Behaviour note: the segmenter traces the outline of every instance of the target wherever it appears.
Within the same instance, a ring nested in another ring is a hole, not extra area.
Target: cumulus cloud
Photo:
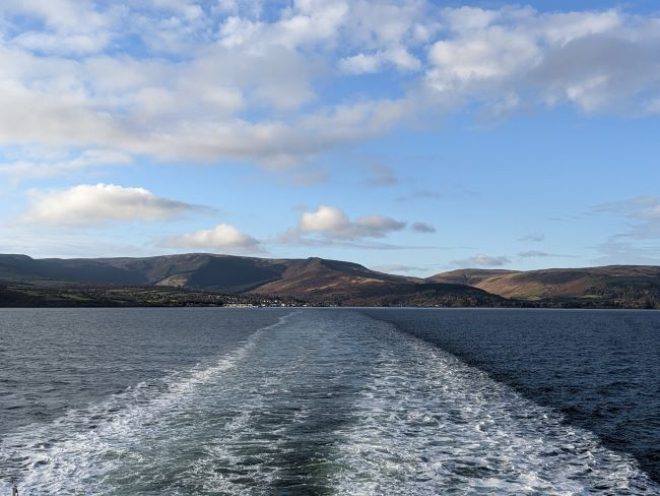
[[[432,233],[436,232],[436,228],[431,225],[423,222],[416,222],[412,224],[412,230],[419,233]]]
[[[177,237],[168,238],[161,243],[161,246],[166,247],[189,249],[201,249],[218,250],[241,251],[250,252],[259,251],[259,241],[256,239],[240,231],[234,226],[226,224],[218,224],[214,228],[207,230],[200,230]]]
[[[394,231],[402,230],[406,224],[389,217],[378,215],[359,216],[355,221],[351,221],[343,211],[335,207],[321,205],[315,212],[306,212],[302,214],[298,230],[300,234],[319,234],[325,237],[349,240],[360,238],[379,238],[387,235]]]
[[[321,205],[316,212],[307,212],[303,213],[300,223],[300,230],[303,232],[326,232],[339,231],[345,229],[351,225],[348,216],[338,208],[325,206]]]
[[[39,21],[43,27],[43,30],[27,29],[16,32],[12,40],[14,44],[29,50],[56,54],[65,53],[82,54],[97,53],[108,45],[111,39],[110,27],[112,18],[116,17],[116,10],[111,8],[108,12],[102,14],[95,10],[91,3],[72,0],[54,0],[47,2],[42,2],[38,0],[6,0],[3,4],[3,13],[7,16],[23,16]]]
[[[306,0],[278,2],[267,7],[261,2],[165,0],[132,3],[19,0],[6,0],[0,21],[0,63],[4,72],[0,87],[0,147],[31,145],[58,147],[83,154],[94,149],[113,149],[128,155],[147,155],[163,161],[247,161],[278,169],[305,162],[336,148],[378,136],[421,115],[427,116],[466,106],[505,115],[524,105],[573,105],[587,112],[658,113],[660,106],[660,18],[651,16],[641,17],[618,10],[541,13],[529,7],[475,8],[442,8],[429,1]],[[367,98],[357,84],[338,100],[328,96],[328,82],[386,71],[391,85],[388,98]]]
[[[512,263],[508,256],[492,256],[484,254],[478,254],[469,258],[459,260],[455,260],[450,263],[454,266],[463,268],[476,267],[499,267]]]
[[[423,67],[421,61],[405,49],[400,48],[384,51],[380,51],[373,54],[366,54],[362,53],[341,59],[338,64],[341,70],[347,73],[356,75],[373,73],[378,72],[386,65],[391,65],[400,72],[410,72],[419,70]]]
[[[357,247],[382,248],[393,248],[389,245],[367,244],[360,244],[364,239],[383,238],[394,232],[402,230],[406,227],[406,223],[394,219],[390,217],[379,215],[367,215],[358,217],[353,221],[340,208],[322,205],[315,211],[306,211],[302,213],[298,226],[287,231],[279,236],[279,242],[311,245],[346,244]]]
[[[563,103],[571,103],[587,112],[606,111],[636,114],[652,112],[660,75],[658,19],[637,17],[616,10],[542,14],[530,8],[507,8],[492,10],[464,7],[445,11],[453,36],[435,42],[429,51],[431,66],[426,72],[426,82],[439,98],[449,101],[458,97],[499,105],[507,100],[515,105],[524,101],[522,96],[531,93],[536,98],[533,102],[553,106]]]
[[[94,185],[79,185],[68,189],[47,191],[31,191],[30,196],[30,208],[21,220],[26,223],[57,225],[85,226],[114,221],[161,221],[175,218],[186,212],[206,209],[199,206],[159,197],[144,188],[126,187],[101,183]]]

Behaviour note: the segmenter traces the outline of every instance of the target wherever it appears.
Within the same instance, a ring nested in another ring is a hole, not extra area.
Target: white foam
[[[212,364],[200,364],[188,371],[175,373],[162,382],[160,389],[143,382],[100,403],[78,410],[72,410],[49,424],[32,424],[9,433],[1,442],[0,466],[6,467],[20,465],[20,473],[11,475],[21,489],[21,494],[109,494],[113,490],[104,483],[107,475],[126,464],[127,459],[142,456],[134,449],[141,439],[163,435],[161,424],[164,417],[174,418],[185,413],[186,408],[194,401],[202,386],[216,381],[244,360],[255,347],[264,333],[286,323],[292,313],[279,318],[277,322],[252,333],[240,347],[221,357]],[[9,493],[11,487],[6,480],[0,491]]]
[[[250,495],[278,493],[277,485],[296,477],[323,489],[322,494],[358,495],[515,494],[583,495],[592,494],[660,494],[660,489],[638,467],[631,457],[604,449],[592,433],[565,424],[556,412],[538,406],[449,354],[384,324],[353,313],[310,311],[290,322],[290,315],[250,337],[243,345],[214,363],[171,376],[160,391],[145,383],[92,408],[73,412],[47,426],[37,425],[11,433],[2,448],[20,447],[25,458],[21,494],[209,494]],[[320,415],[318,399],[328,392],[338,377],[350,380],[355,373],[355,382],[337,398],[338,411],[354,421],[327,428],[316,447],[329,446],[312,452],[316,458],[301,461],[309,465],[292,467],[288,464],[316,433],[308,431]],[[51,444],[40,445],[43,439],[55,439]],[[303,395],[313,383],[319,388]],[[309,464],[323,467],[319,474]],[[277,327],[277,333],[263,332]]]
[[[346,431],[337,462],[340,467],[334,477],[336,494],[356,496],[361,495],[406,494],[426,495],[445,494],[537,494],[568,495],[606,494],[660,494],[660,488],[638,468],[633,458],[604,448],[593,434],[563,423],[559,414],[528,401],[507,386],[497,383],[484,373],[465,364],[455,357],[411,336],[390,329],[377,372],[364,392],[355,412],[356,424]]]

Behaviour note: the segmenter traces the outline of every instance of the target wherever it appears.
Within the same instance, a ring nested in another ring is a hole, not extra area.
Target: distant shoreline
[[[526,271],[478,269],[460,269],[442,273],[423,279],[374,271],[356,263],[312,257],[305,259],[272,259],[198,253],[139,258],[93,259],[34,259],[25,255],[0,255],[0,307],[199,307],[203,306],[300,307],[354,306],[361,307],[452,308],[559,308],[582,309],[660,309],[660,266],[614,266]]]

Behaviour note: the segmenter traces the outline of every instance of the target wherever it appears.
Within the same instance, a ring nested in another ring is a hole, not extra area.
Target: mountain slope
[[[272,259],[194,253],[140,258],[54,259],[34,259],[24,255],[0,255],[0,285],[7,284],[0,306],[9,305],[19,296],[10,292],[16,283],[55,290],[62,288],[87,290],[84,288],[155,288],[240,295],[294,298],[320,304],[369,305],[478,306],[554,306],[660,308],[660,266],[615,266],[574,269],[554,269],[527,271],[465,269],[442,273],[426,279],[399,276],[373,271],[354,263],[316,258],[300,259]]]
[[[463,283],[507,298],[530,299],[592,299],[629,301],[647,299],[660,301],[660,266],[611,266],[570,269],[552,269],[529,271],[484,270],[476,269],[464,269],[438,274],[426,280],[441,283]]]
[[[476,288],[471,288],[463,285],[428,283],[419,279],[388,274],[370,270],[358,264],[315,258],[294,261],[278,280],[256,287],[251,293],[294,297],[314,302],[330,300],[350,305],[438,305],[447,306],[500,305],[504,303],[503,299]]]
[[[220,291],[231,293],[240,292],[279,278],[287,266],[285,261],[254,258],[204,254],[185,254],[179,255],[138,258],[60,259],[33,259],[24,255],[0,255],[0,279],[43,284],[76,283],[106,285],[128,285],[180,287]]]
[[[185,254],[142,258],[58,259],[35,259],[22,255],[0,255],[0,280],[50,287],[95,286],[124,286],[165,287],[239,294],[261,295],[297,298],[316,303],[368,305],[440,305],[444,306],[503,305],[505,300],[479,289],[454,284],[432,283],[419,279],[376,272],[354,263],[315,258],[303,259],[268,259],[205,254]]]

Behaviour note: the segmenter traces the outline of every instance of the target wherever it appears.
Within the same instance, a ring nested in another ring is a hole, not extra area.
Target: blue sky
[[[524,269],[660,262],[660,139],[660,10],[653,1],[595,1],[471,2],[310,0],[266,2],[255,0],[151,0],[142,2],[6,0],[0,12],[0,252],[46,257],[142,256],[195,251],[273,257],[324,257],[355,261],[380,270],[421,276],[460,267]]]

